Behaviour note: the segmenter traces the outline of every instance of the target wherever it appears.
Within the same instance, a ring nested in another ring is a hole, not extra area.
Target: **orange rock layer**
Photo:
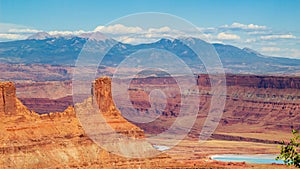
[[[15,86],[11,83],[0,83],[1,94],[0,107],[1,116],[0,131],[0,168],[53,168],[146,168],[198,168],[191,164],[184,164],[176,162],[166,155],[162,154],[155,157],[149,158],[138,159],[121,157],[108,152],[97,145],[86,135],[76,115],[73,107],[68,107],[63,113],[52,113],[45,115],[40,115],[27,109],[15,96]],[[134,125],[126,121],[115,107],[111,97],[110,82],[110,78],[100,78],[95,81],[93,91],[96,100],[108,123],[119,132],[123,134],[129,134],[126,131],[134,129],[132,136],[136,138],[143,138],[143,131]],[[197,164],[204,168],[224,168],[217,165]]]
[[[16,89],[13,83],[11,82],[3,82],[5,83],[0,83],[0,116],[3,115],[13,115],[16,111]]]

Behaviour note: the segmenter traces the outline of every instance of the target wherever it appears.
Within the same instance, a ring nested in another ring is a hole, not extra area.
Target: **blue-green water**
[[[220,155],[215,155],[211,156],[211,159],[219,161],[228,162],[242,162],[260,164],[270,164],[275,163],[279,164],[283,164],[285,163],[281,160],[277,161],[276,159],[275,161],[276,155],[270,154],[266,154],[248,155],[230,154],[222,154]]]
[[[157,145],[153,145],[154,148],[160,151],[165,151],[171,149],[169,147],[165,146]]]

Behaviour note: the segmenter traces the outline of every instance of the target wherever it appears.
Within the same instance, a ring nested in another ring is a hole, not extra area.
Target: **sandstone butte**
[[[30,110],[21,103],[16,96],[16,88],[12,82],[0,82],[0,116],[1,120],[0,127],[0,168],[23,168],[118,168],[176,168],[228,168],[227,163],[209,162],[199,162],[197,161],[188,163],[178,162],[174,160],[167,155],[163,154],[148,158],[126,158],[109,152],[100,147],[91,140],[84,131],[77,117],[73,107],[69,107],[63,112],[52,113],[40,115]],[[141,139],[145,136],[143,130],[127,121],[122,117],[120,112],[115,106],[111,96],[111,80],[107,77],[96,79],[93,85],[93,95],[82,103],[75,105],[80,110],[89,110],[88,106],[93,102],[97,102],[107,123],[120,134],[137,139]],[[235,164],[233,168],[245,168],[244,164]]]

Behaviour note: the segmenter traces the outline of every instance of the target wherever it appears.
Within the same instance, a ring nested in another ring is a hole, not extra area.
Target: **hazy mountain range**
[[[77,36],[51,36],[46,33],[39,33],[23,40],[4,42],[0,42],[0,63],[17,64],[36,64],[65,65],[73,66],[80,52],[84,45],[88,40],[88,34],[85,34]],[[259,74],[270,73],[272,74],[277,73],[286,74],[299,72],[300,68],[300,60],[278,57],[265,56],[251,49],[247,48],[240,49],[240,48],[234,46],[221,44],[211,44],[213,45],[221,60],[226,71],[232,73],[255,73]],[[96,38],[89,40],[100,46],[115,43],[114,47],[110,50],[104,58],[102,65],[114,67],[116,66],[129,55],[141,49],[147,49],[151,48],[162,49],[172,52],[181,58],[188,65],[192,67],[203,66],[199,59],[192,50],[178,39],[168,40],[170,39],[162,39],[153,43],[134,45],[118,42],[112,39],[106,39],[100,36],[95,36]],[[195,39],[193,40],[203,41],[199,39]]]

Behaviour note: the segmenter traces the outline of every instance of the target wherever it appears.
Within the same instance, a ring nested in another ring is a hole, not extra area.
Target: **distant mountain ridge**
[[[32,35],[27,38],[29,40],[42,40],[50,38],[52,38],[52,36],[46,32],[39,32],[37,33]]]
[[[87,41],[90,34],[83,34],[79,36],[59,36],[54,37],[46,33],[39,33],[24,40],[6,42],[0,42],[0,63],[17,64],[39,64],[62,65],[74,66],[76,60],[82,48]],[[285,58],[265,56],[251,49],[247,48],[241,49],[232,45],[216,44],[212,44],[219,55],[226,72],[231,73],[251,73],[256,74],[273,73],[282,73],[280,74],[300,72],[300,60]],[[188,65],[192,67],[204,67],[201,61],[191,49],[178,39],[171,40],[167,39],[162,39],[153,43],[133,45],[119,42],[112,39],[107,39],[100,34],[92,36],[94,37],[88,41],[100,46],[111,44],[115,44],[102,60],[102,65],[111,67],[115,67],[129,55],[141,49],[146,49],[153,48],[166,50],[175,54],[180,58]],[[194,38],[192,40],[202,41],[202,40]]]

